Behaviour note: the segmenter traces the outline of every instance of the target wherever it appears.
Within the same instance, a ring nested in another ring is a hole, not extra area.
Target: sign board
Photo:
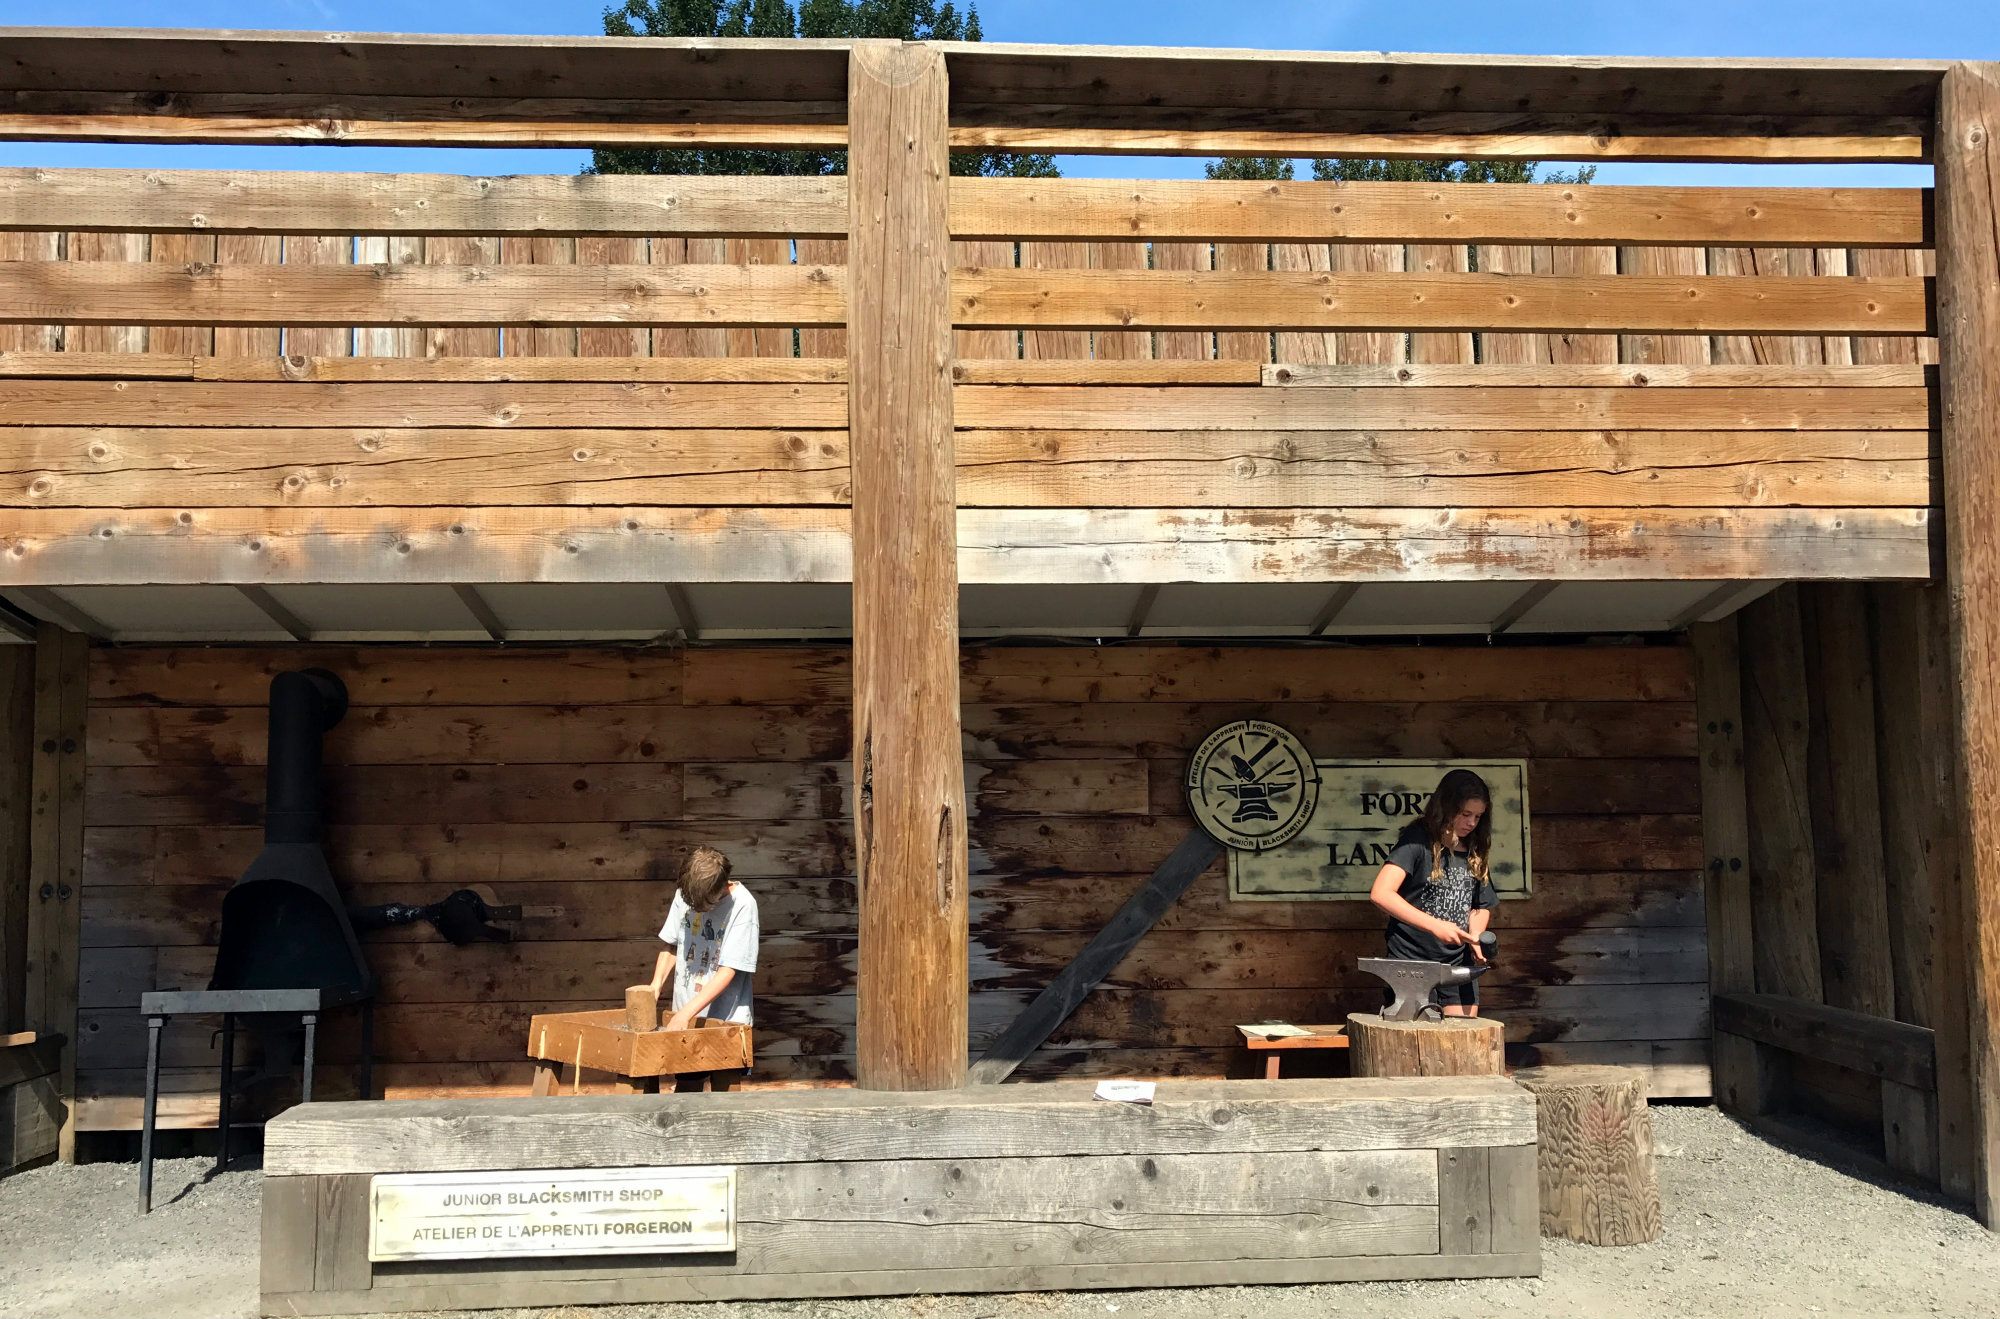
[[[376,1175],[372,1180],[369,1259],[374,1262],[538,1256],[724,1252],[735,1250],[735,1169],[716,1167]]]
[[[1229,847],[1230,897],[1235,900],[1349,900],[1365,897],[1403,826],[1420,814],[1437,781],[1451,768],[1471,769],[1484,779],[1492,795],[1491,878],[1501,897],[1524,897],[1531,891],[1528,795],[1524,760],[1346,760],[1313,758],[1290,732],[1263,720],[1243,720],[1213,731],[1191,759],[1186,780],[1191,811],[1205,830]]]

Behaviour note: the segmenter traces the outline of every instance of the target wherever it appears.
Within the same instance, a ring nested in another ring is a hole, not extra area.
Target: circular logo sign
[[[1263,720],[1244,720],[1219,727],[1204,740],[1190,762],[1186,779],[1191,813],[1202,828],[1219,842],[1238,850],[1263,851],[1278,847],[1293,838],[1313,816],[1319,789],[1318,769],[1303,744],[1284,728]]]

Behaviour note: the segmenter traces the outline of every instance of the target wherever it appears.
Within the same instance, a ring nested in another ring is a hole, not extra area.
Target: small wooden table
[[[580,1088],[580,1073],[587,1068],[636,1080],[647,1092],[657,1092],[660,1077],[684,1073],[749,1068],[753,1060],[752,1032],[749,1026],[699,1018],[692,1030],[634,1032],[629,1027],[625,1008],[608,1010],[533,1015],[527,1054],[537,1063],[532,1092],[538,1098],[556,1093],[560,1068],[566,1063],[572,1067],[572,1089]]]
[[[1244,1037],[1246,1045],[1252,1052],[1265,1052],[1265,1079],[1280,1079],[1283,1052],[1291,1050],[1346,1049],[1351,1046],[1343,1025],[1299,1025],[1296,1029],[1307,1031],[1307,1035],[1270,1038],[1255,1033],[1257,1027],[1238,1025],[1238,1030]]]

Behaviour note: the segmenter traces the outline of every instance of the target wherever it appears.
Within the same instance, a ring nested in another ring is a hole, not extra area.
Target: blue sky
[[[1347,0],[1210,0],[986,0],[978,5],[988,39],[1039,42],[1580,55],[2000,59],[2000,4],[1993,0],[1682,0],[1676,5],[1591,2],[1524,4],[1365,4]],[[70,0],[58,10],[63,26],[157,26],[168,16],[175,26],[322,30],[596,34],[602,3],[584,0],[307,0]],[[313,147],[232,148],[0,143],[0,165],[62,165],[407,170],[477,173],[572,172],[586,153],[524,150],[440,151]],[[1911,184],[1928,182],[1928,169],[1884,166],[1743,167],[1612,165],[1600,172],[1600,182],[1851,183]],[[1182,176],[1199,173],[1199,160],[1065,159],[1065,173],[1107,176]],[[26,0],[0,0],[0,25],[26,25],[53,12]]]

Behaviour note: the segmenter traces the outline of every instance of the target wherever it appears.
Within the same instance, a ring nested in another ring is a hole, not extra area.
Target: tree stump
[[[1634,1068],[1578,1065],[1522,1069],[1514,1074],[1515,1081],[1536,1094],[1538,1105],[1538,1170],[1542,1235],[1597,1245],[1631,1245],[1655,1241],[1661,1234],[1661,1210],[1644,1073]]]
[[[1371,1077],[1422,1077],[1484,1075],[1504,1075],[1502,1023],[1483,1018],[1448,1017],[1439,1022],[1387,1022],[1378,1014],[1352,1014],[1347,1018],[1352,1075]]]

